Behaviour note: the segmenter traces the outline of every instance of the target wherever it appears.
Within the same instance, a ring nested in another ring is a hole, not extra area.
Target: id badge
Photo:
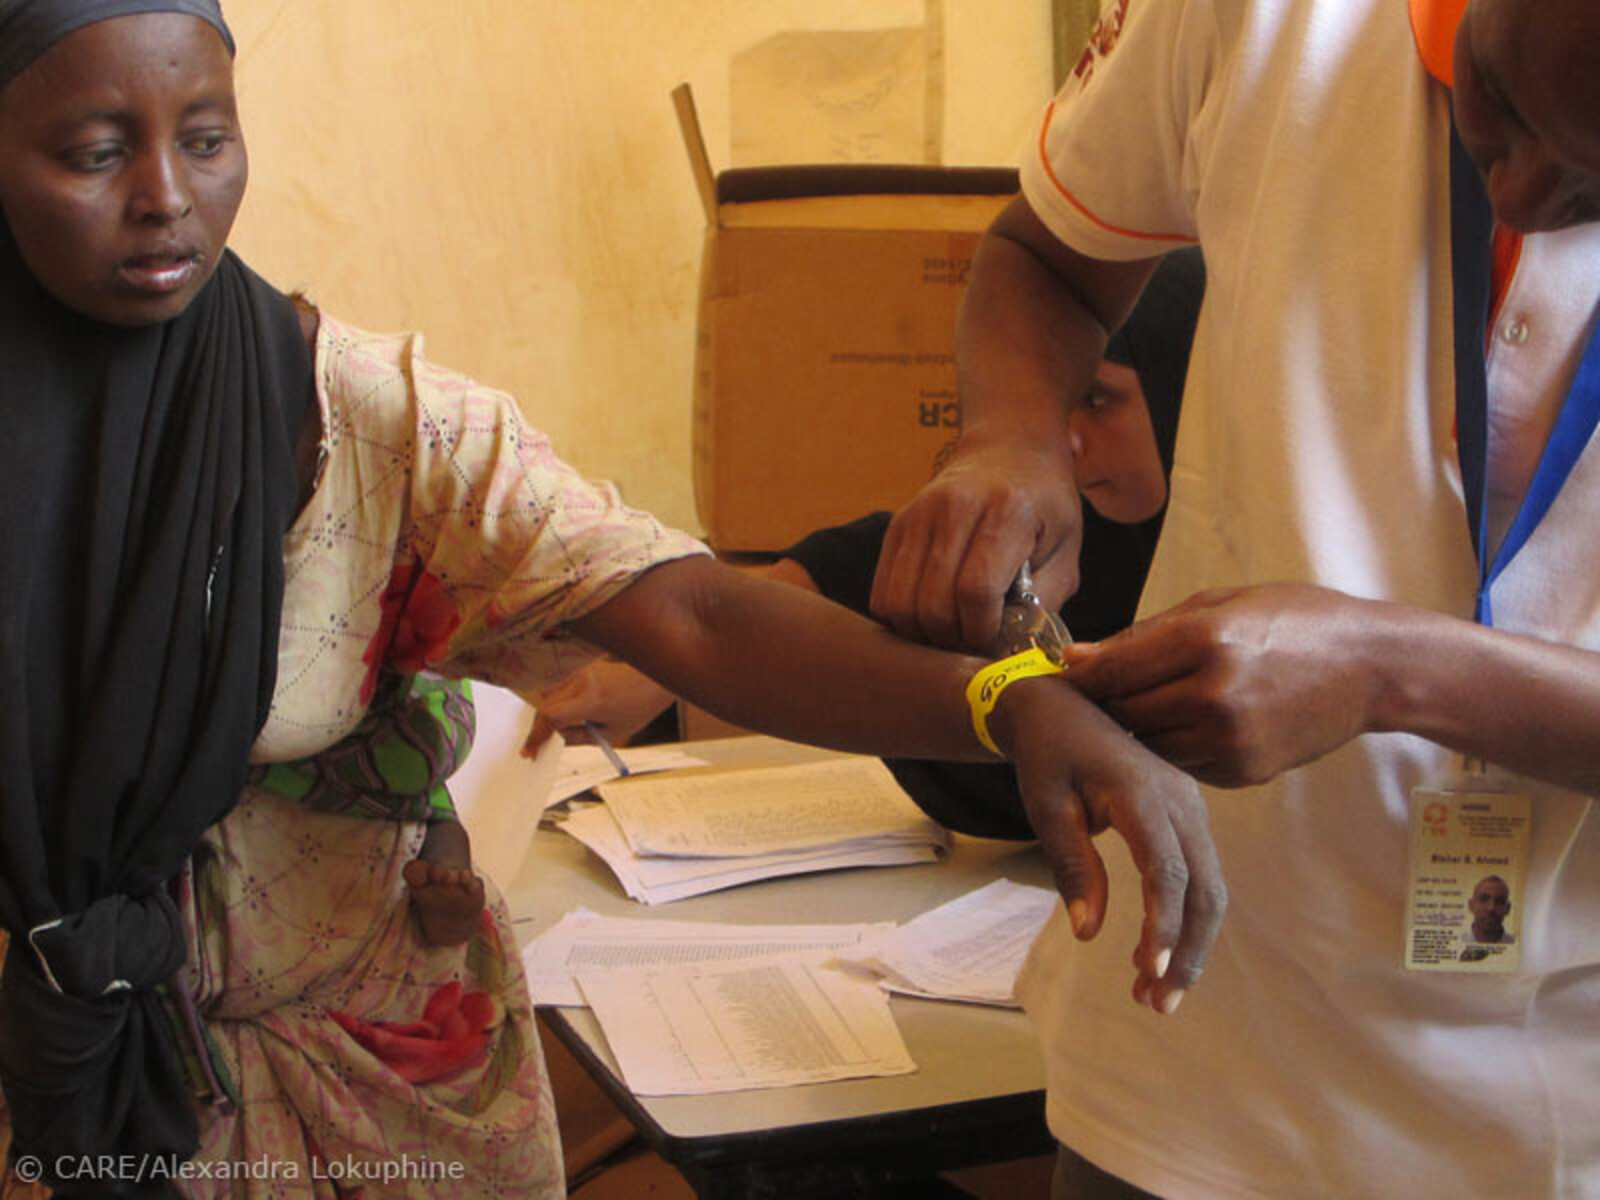
[[[1405,967],[1412,970],[1512,974],[1520,969],[1520,923],[1532,807],[1528,795],[1495,788],[1485,777],[1464,778],[1458,787],[1414,789],[1411,797],[1408,902],[1405,936]]]

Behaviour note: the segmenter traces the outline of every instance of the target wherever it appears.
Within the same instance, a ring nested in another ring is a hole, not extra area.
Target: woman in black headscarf
[[[562,464],[504,396],[426,362],[419,338],[369,336],[274,291],[224,249],[247,175],[231,80],[232,41],[214,0],[5,0],[0,5],[0,638],[0,919],[9,937],[0,995],[0,1076],[10,1116],[10,1189],[28,1174],[66,1195],[228,1195],[263,1177],[323,1197],[383,1175],[385,1196],[561,1195],[560,1153],[526,993],[503,906],[493,902],[466,945],[430,945],[408,922],[403,873],[418,853],[469,721],[455,694],[412,679],[422,669],[536,689],[607,649],[739,723],[851,750],[980,759],[965,689],[983,660],[913,646],[797,590],[745,579]],[[1007,689],[993,731],[1032,784],[1029,803],[1084,870],[1061,875],[1093,931],[1103,899],[1086,830],[1114,824],[1155,867],[1181,857],[1204,894],[1217,871],[1196,789],[1066,687],[1045,681]],[[1221,914],[1153,888],[1158,915],[1136,961],[1153,1004],[1170,981],[1191,982]]]
[[[444,665],[476,645],[460,622],[429,625],[442,604],[400,523],[406,493],[371,481],[416,470],[436,490],[443,469],[373,451],[372,440],[416,441],[406,375],[388,369],[389,422],[366,417],[356,438],[344,401],[373,398],[374,371],[313,374],[317,339],[350,361],[357,338],[269,287],[224,248],[248,174],[231,85],[232,38],[213,0],[16,0],[0,7],[0,396],[8,436],[0,441],[0,676],[15,701],[0,712],[0,920],[10,936],[0,1000],[0,1072],[11,1124],[8,1188],[39,1178],[63,1195],[137,1195],[233,1193],[228,1164],[248,1163],[320,1195],[332,1192],[326,1163],[393,1164],[419,1144],[450,1166],[390,1190],[476,1196],[491,1177],[506,1195],[558,1194],[561,1166],[546,1087],[508,928],[499,909],[462,946],[432,947],[406,920],[401,875],[438,828],[443,779],[470,741],[470,709],[446,686],[409,680],[425,653]],[[633,534],[616,540],[638,565],[686,547],[573,483],[573,495]],[[457,587],[484,587],[483,572],[458,571]],[[591,586],[568,588],[577,601],[605,596]],[[285,603],[285,562],[301,576]],[[183,1175],[195,1152],[210,1172]],[[526,471],[511,500],[535,490]]]
[[[11,699],[0,718],[4,803],[0,805],[0,914],[13,939],[0,997],[0,1070],[20,1149],[52,1154],[95,1153],[115,1130],[136,1127],[145,1146],[184,1155],[194,1147],[193,1113],[156,992],[185,958],[180,919],[167,888],[201,833],[232,808],[273,690],[282,577],[281,539],[294,513],[292,445],[312,391],[311,359],[292,306],[223,250],[246,181],[242,149],[214,132],[231,118],[225,75],[209,80],[206,119],[190,150],[213,164],[191,195],[152,175],[125,189],[104,186],[119,142],[148,134],[114,118],[92,120],[54,156],[27,152],[62,115],[49,95],[116,98],[92,76],[96,57],[46,58],[58,40],[103,17],[152,9],[188,13],[182,36],[210,38],[225,69],[231,44],[214,3],[19,3],[0,8],[0,111],[4,129],[6,230],[0,234],[0,394],[6,436],[0,440],[0,684]]]

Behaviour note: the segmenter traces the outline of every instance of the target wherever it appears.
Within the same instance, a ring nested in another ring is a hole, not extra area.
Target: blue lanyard
[[[1452,127],[1450,176],[1452,209],[1451,230],[1457,441],[1471,536],[1479,572],[1474,618],[1484,625],[1493,625],[1491,591],[1494,583],[1536,529],[1570,475],[1600,421],[1600,324],[1591,336],[1522,503],[1492,562],[1487,559],[1486,507],[1487,441],[1487,397],[1485,337],[1491,294],[1492,211],[1475,168]]]

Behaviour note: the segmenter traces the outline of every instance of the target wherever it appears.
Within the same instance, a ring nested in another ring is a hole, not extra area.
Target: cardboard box
[[[697,511],[711,545],[723,551],[778,551],[817,528],[903,504],[931,477],[961,429],[953,353],[956,314],[979,236],[1018,189],[1014,169],[871,166],[806,166],[732,170],[713,175],[686,87],[673,93],[707,218],[701,277],[694,390],[694,470]]]

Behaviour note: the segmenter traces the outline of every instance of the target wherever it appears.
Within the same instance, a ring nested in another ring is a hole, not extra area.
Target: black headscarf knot
[[[13,1154],[32,1153],[46,1166],[47,1178],[72,1188],[71,1195],[159,1196],[162,1185],[139,1186],[137,1180],[95,1177],[89,1186],[85,1167],[111,1151],[166,1159],[168,1173],[195,1151],[193,1101],[173,1051],[166,1013],[151,988],[171,978],[185,958],[184,936],[176,907],[163,889],[136,898],[114,895],[10,943],[0,1001],[0,1068],[13,1121]],[[57,1171],[74,1180],[69,1186],[57,1177]]]
[[[134,899],[119,893],[97,900],[81,913],[51,921],[30,931],[28,937],[43,979],[54,991],[86,1000],[98,999],[122,990],[151,988],[169,979],[185,957],[184,936],[175,905],[165,891],[156,890]]]

